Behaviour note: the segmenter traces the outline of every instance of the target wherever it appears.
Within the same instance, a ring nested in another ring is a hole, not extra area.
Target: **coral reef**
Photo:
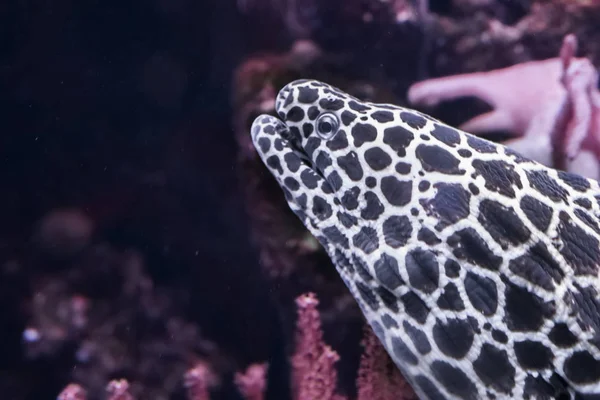
[[[462,97],[475,96],[493,106],[493,110],[471,119],[460,125],[463,130],[482,135],[505,130],[518,138],[504,142],[512,149],[547,166],[576,173],[596,179],[600,178],[600,92],[598,88],[598,73],[588,58],[575,58],[577,40],[574,35],[568,35],[564,38],[559,58],[528,62],[497,70],[457,75],[418,82],[409,88],[408,97],[411,103],[430,107],[445,101]]]
[[[573,33],[579,40],[581,59],[567,53],[569,94],[573,115],[560,123],[568,127],[555,137],[569,139],[561,158],[571,170],[581,149],[597,154],[593,137],[596,106],[591,66],[600,62],[598,2],[461,0],[453,2],[354,0],[313,1],[233,0],[189,2],[167,0],[79,4],[66,0],[53,0],[43,4],[23,3],[0,12],[0,30],[6,39],[0,48],[0,104],[2,108],[0,226],[0,354],[0,392],[8,399],[138,399],[287,400],[313,389],[335,398],[383,400],[413,394],[364,324],[358,308],[323,251],[286,206],[282,193],[263,168],[249,140],[249,123],[257,113],[272,112],[275,93],[288,81],[306,76],[327,81],[363,99],[407,105],[406,91],[416,80],[505,68],[512,65],[555,57],[566,34]],[[490,107],[471,99],[439,105],[431,113],[455,125]],[[312,331],[326,357],[320,360],[298,351],[297,333],[297,313],[309,312]],[[328,383],[316,381],[313,369],[325,365]],[[306,360],[300,376],[294,361]],[[528,127],[532,116],[524,115],[521,126]]]

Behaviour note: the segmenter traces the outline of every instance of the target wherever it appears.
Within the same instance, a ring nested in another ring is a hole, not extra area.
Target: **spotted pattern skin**
[[[252,139],[261,158],[281,186],[290,207],[324,247],[381,342],[421,399],[600,399],[600,188],[598,182],[542,166],[504,147],[453,128],[417,111],[390,105],[363,102],[327,84],[309,80],[292,81],[279,92],[276,102],[277,117],[266,115],[258,116],[251,127]]]

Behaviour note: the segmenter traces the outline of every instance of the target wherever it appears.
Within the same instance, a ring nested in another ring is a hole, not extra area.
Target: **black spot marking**
[[[300,158],[296,155],[292,153],[288,153],[284,155],[284,160],[287,166],[287,169],[291,171],[292,172],[296,172],[300,169],[301,162]]]
[[[412,234],[412,225],[407,216],[391,216],[383,222],[382,230],[386,244],[393,248],[398,248],[406,245]]]
[[[495,314],[498,304],[498,296],[496,284],[492,279],[482,276],[472,272],[468,272],[465,278],[464,283],[465,291],[473,307],[479,311],[484,315],[491,316]]]
[[[368,124],[356,123],[352,128],[351,133],[354,138],[354,146],[358,148],[365,143],[374,141],[377,136],[377,130],[372,124]]]
[[[499,349],[488,343],[484,343],[478,357],[473,363],[473,367],[476,373],[484,384],[502,393],[511,394],[515,384],[515,369],[512,365],[505,350]]]
[[[309,120],[314,121],[320,115],[320,111],[318,107],[314,106],[312,106],[308,109],[307,114]]]
[[[398,206],[403,206],[409,203],[411,199],[412,195],[412,182],[408,181],[401,181],[393,176],[387,176],[381,179],[381,190],[383,194],[386,199],[391,205]]]
[[[391,311],[396,314],[399,312],[399,309],[396,296],[392,292],[381,286],[377,286],[375,291],[379,296],[384,305]]]
[[[439,391],[434,383],[426,377],[422,375],[415,376],[415,382],[418,387],[424,392],[428,399],[433,400],[447,400]]]
[[[446,389],[450,393],[464,400],[477,400],[480,398],[476,386],[463,371],[443,361],[434,361],[431,366],[431,369],[435,377]]]
[[[318,170],[323,171],[332,164],[332,162],[330,156],[326,152],[322,151],[320,151],[315,161],[316,167]]]
[[[421,181],[420,183],[419,181],[418,187],[419,191],[423,192],[427,191],[430,187],[431,185],[429,181]]]
[[[308,158],[312,159],[314,151],[319,147],[321,143],[321,139],[317,137],[310,137],[307,141],[304,147],[305,152],[308,157]]]
[[[397,260],[393,257],[385,253],[374,263],[375,274],[377,278],[381,283],[385,287],[389,290],[395,290],[396,288],[404,283],[399,273],[399,268]]]
[[[445,322],[437,320],[433,328],[433,338],[439,350],[447,356],[457,359],[463,358],[469,351],[473,343],[474,335],[473,329],[467,320],[455,319],[449,319]]]
[[[377,321],[373,321],[371,324],[373,331],[377,337],[381,340],[386,337],[385,333],[381,325]]]
[[[447,259],[444,266],[446,272],[446,276],[450,278],[455,278],[459,277],[460,270],[461,268],[459,263],[452,259]]]
[[[533,225],[542,232],[546,232],[550,224],[552,217],[553,209],[536,199],[530,196],[525,195],[521,200],[520,205],[522,210]]]
[[[545,304],[542,298],[530,292],[524,287],[519,286],[506,279],[504,281],[506,287],[505,292],[505,320],[507,328],[514,332],[534,332],[539,330],[543,323],[545,318],[553,316],[554,310],[550,304]]]
[[[506,207],[498,202],[485,199],[479,204],[479,215],[478,220],[496,242],[502,246],[506,251],[510,244],[516,246],[526,242],[529,238],[531,233],[522,222],[512,207]]]
[[[464,158],[468,158],[472,156],[472,152],[470,150],[464,149],[459,149],[458,152],[459,155]]]
[[[567,378],[576,384],[590,384],[600,380],[600,361],[596,360],[588,351],[578,351],[565,360],[564,367],[564,371]]]
[[[354,271],[354,267],[353,267],[351,262],[350,261],[340,250],[336,248],[334,255],[334,262],[336,266],[342,270],[352,272]]]
[[[360,193],[360,189],[358,187],[354,187],[349,189],[344,193],[344,194],[341,199],[342,206],[348,210],[353,210],[357,208],[358,206],[358,197]]]
[[[589,275],[596,276],[598,273],[598,269],[600,262],[600,254],[599,241],[594,237],[586,233],[585,230],[573,223],[567,213],[561,212],[559,215],[560,222],[558,226],[558,231],[562,244],[560,251],[565,260],[573,269],[576,275]]]
[[[364,253],[369,254],[371,253],[379,248],[379,240],[377,235],[376,230],[370,227],[362,227],[360,231],[353,236],[353,242],[354,246],[362,250]]]
[[[280,174],[283,174],[283,170],[280,161],[279,157],[275,155],[273,155],[267,158],[267,165],[270,169],[275,170]]]
[[[537,370],[551,368],[554,357],[552,351],[541,343],[539,342],[528,340],[519,342],[515,342],[514,345],[515,354],[519,363],[524,369]]]
[[[353,100],[349,101],[348,105],[352,110],[360,112],[370,110],[370,107],[367,106],[359,103]]]
[[[577,209],[573,211],[576,217],[577,217],[589,227],[595,231],[596,233],[600,233],[600,228],[599,230],[598,225],[592,216],[583,210],[579,209]]]
[[[404,111],[400,113],[400,117],[402,121],[414,129],[419,129],[423,128],[426,124],[426,119],[421,116],[414,113]]]
[[[530,396],[525,398],[534,399],[558,399],[565,400],[569,399],[570,395],[569,397],[567,390],[559,391],[560,389],[555,387],[551,384],[545,381],[542,376],[536,376],[528,375],[525,380],[524,392],[524,396]],[[566,395],[568,397],[562,397]]]
[[[588,210],[592,208],[592,204],[591,201],[585,198],[579,198],[574,200],[574,203]]]
[[[438,287],[439,277],[439,267],[438,262],[434,253],[428,250],[417,249],[408,252],[405,258],[405,266],[411,286],[416,289],[428,294],[432,293]]]
[[[417,357],[413,354],[403,341],[398,337],[392,337],[391,343],[392,345],[392,349],[394,353],[397,358],[406,362],[412,365],[417,365],[418,361]]]
[[[356,270],[359,275],[364,281],[368,282],[372,280],[373,280],[373,278],[370,273],[368,267],[362,258],[359,257],[355,255],[353,255],[352,259]]]
[[[424,332],[417,328],[413,326],[408,322],[404,320],[403,327],[408,336],[413,343],[416,349],[419,353],[424,355],[429,353],[432,349],[428,339]]]
[[[351,227],[356,225],[357,223],[357,218],[347,213],[338,211],[336,215],[336,216],[342,225],[346,228],[351,228]]]
[[[549,252],[546,246],[543,242],[539,242],[531,247],[526,253],[519,257],[510,261],[509,268],[515,274],[538,286],[550,291],[554,290],[554,282],[560,283],[564,277],[564,273],[559,265]]]
[[[381,320],[383,324],[387,329],[398,328],[398,324],[397,323],[390,315],[386,314],[384,314]]]
[[[452,147],[460,143],[460,137],[457,131],[454,129],[444,125],[435,124],[433,131],[431,132],[432,136],[440,141],[445,144]]]
[[[298,190],[300,186],[299,182],[295,179],[291,177],[288,177],[284,179],[284,184],[289,190],[294,191]]]
[[[561,323],[556,323],[549,333],[548,337],[552,343],[559,347],[565,348],[574,346],[579,341],[576,335],[572,333],[567,324],[560,322]]]
[[[320,220],[325,220],[329,218],[332,214],[332,208],[326,200],[319,196],[314,196],[313,201],[312,213]]]
[[[320,179],[322,179],[312,170],[309,169],[305,169],[301,172],[300,176],[301,180],[304,185],[305,186],[310,189],[313,189],[317,187]]]
[[[347,238],[338,228],[334,226],[330,226],[323,229],[323,233],[331,243],[341,246],[346,249],[349,249],[349,242]]]
[[[377,184],[377,179],[371,176],[370,176],[365,179],[365,183],[367,187],[373,189]]]
[[[303,120],[305,116],[304,110],[297,106],[293,106],[288,112],[286,116],[286,120],[293,122],[299,122]]]
[[[574,174],[563,171],[558,171],[557,173],[559,178],[568,185],[572,188],[580,192],[586,192],[591,187],[589,181],[583,177],[579,175]]]
[[[461,175],[465,173],[465,171],[458,168],[460,161],[448,151],[437,145],[428,145],[420,144],[416,149],[416,155],[422,165],[424,170],[430,172],[435,171],[452,175]]]
[[[306,194],[302,194],[296,198],[296,202],[301,209],[305,210],[307,207],[307,196]]]
[[[395,165],[395,169],[399,174],[403,174],[404,175],[410,173],[411,167],[411,165],[406,163],[400,162],[399,162]]]
[[[334,191],[338,191],[342,186],[343,185],[343,181],[338,172],[334,170],[327,177],[327,181]]]
[[[299,87],[298,90],[298,95],[297,99],[299,103],[309,104],[315,102],[319,97],[319,93],[317,89],[313,89],[309,87],[303,86],[305,87]]]
[[[474,159],[472,164],[476,171],[475,175],[479,174],[485,179],[485,187],[490,190],[511,198],[515,198],[515,187],[522,189],[522,183],[518,174],[514,169],[514,166],[503,161],[497,160],[484,161],[478,159]]]
[[[377,220],[382,213],[383,213],[385,209],[378,197],[374,192],[369,191],[364,194],[364,197],[366,201],[365,207],[361,211],[361,217],[366,220]]]
[[[349,144],[348,143],[347,137],[345,131],[341,130],[339,130],[334,137],[327,141],[326,142],[326,147],[333,151],[340,150],[347,148]]]
[[[437,190],[435,197],[430,200],[422,199],[420,202],[427,214],[437,217],[438,221],[435,227],[438,231],[447,226],[452,225],[468,216],[470,212],[470,201],[471,195],[459,184],[453,184],[439,183],[434,186]]]
[[[495,329],[493,330],[492,331],[492,338],[498,342],[501,343],[506,344],[508,341],[508,336],[504,332],[500,330]]]
[[[474,195],[477,196],[480,192],[479,188],[473,183],[469,183],[468,187],[470,192]]]
[[[356,119],[356,115],[350,111],[344,110],[341,115],[341,120],[343,124],[347,126],[351,123]]]
[[[377,311],[379,308],[379,304],[376,296],[371,289],[360,281],[356,281],[355,284],[358,292],[363,301],[374,311]]]
[[[444,310],[461,311],[465,309],[464,303],[460,295],[460,293],[457,287],[454,283],[450,282],[444,287],[443,291],[439,297],[437,303],[438,307]]]
[[[424,324],[429,314],[429,310],[426,304],[418,295],[413,292],[407,292],[406,294],[402,295],[400,299],[404,306],[405,312],[413,319],[421,324]]]
[[[314,127],[312,123],[304,123],[302,126],[302,132],[305,138],[307,138],[313,133],[314,129]]]
[[[382,170],[386,168],[391,164],[392,160],[390,156],[384,151],[378,147],[374,147],[367,150],[364,155],[366,163],[370,166],[372,170],[378,171]]]
[[[269,139],[265,137],[262,137],[258,139],[258,145],[260,149],[263,154],[269,151],[271,143]]]
[[[429,245],[433,245],[441,243],[441,239],[438,238],[433,231],[425,227],[424,227],[419,230],[417,237],[417,239]]]
[[[467,135],[467,141],[468,145],[474,150],[479,153],[496,153],[496,145],[490,142],[471,135]]]
[[[376,111],[371,114],[371,117],[377,121],[377,122],[382,123],[390,122],[394,120],[394,114],[388,111]]]
[[[353,181],[360,181],[363,177],[363,170],[357,155],[355,151],[350,151],[347,155],[338,157],[337,160],[338,164],[344,171],[349,178]]]
[[[586,330],[590,329],[594,332],[600,332],[600,302],[598,299],[598,292],[594,286],[580,287],[577,283],[576,285],[575,285],[578,290],[570,293],[575,304],[574,308],[578,310],[577,318],[580,325]]]
[[[344,101],[340,99],[322,98],[324,99],[319,100],[319,105],[323,110],[337,111],[343,108],[344,106]]]
[[[412,132],[404,128],[399,126],[384,129],[383,142],[392,148],[400,157],[404,157],[406,154],[406,148],[414,138],[414,136]]]
[[[486,243],[473,228],[465,228],[451,235],[447,240],[448,244],[454,248],[453,253],[458,259],[465,259],[481,267],[492,270],[497,271],[501,265],[502,257],[495,255]]]
[[[547,171],[526,171],[527,177],[531,186],[545,196],[555,201],[562,201],[567,203],[568,191],[558,184],[554,179],[549,176]]]

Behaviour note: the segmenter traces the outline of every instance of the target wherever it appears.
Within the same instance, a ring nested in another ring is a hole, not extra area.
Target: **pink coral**
[[[87,396],[86,392],[80,385],[72,383],[66,386],[57,397],[57,400],[86,400]]]
[[[186,372],[185,377],[184,384],[187,389],[187,396],[189,400],[209,400],[210,396],[209,389],[216,384],[216,377],[208,365],[202,362],[198,362],[194,367]]]
[[[108,400],[135,400],[135,398],[130,394],[129,389],[129,382],[123,379],[118,380],[114,380],[110,382],[107,386]]]
[[[235,378],[236,385],[246,400],[264,400],[264,396],[266,388],[266,383],[267,363],[262,364],[253,364],[248,367],[244,373],[236,373]]]
[[[358,400],[416,400],[417,397],[387,353],[385,349],[373,332],[370,327],[365,326],[365,335],[362,343],[364,350],[361,360],[357,378]]]
[[[428,80],[414,84],[409,90],[408,98],[411,103],[426,106],[433,106],[443,101],[460,97],[475,96],[489,103],[495,109],[465,122],[460,128],[466,131],[483,135],[495,131],[507,131],[516,137],[506,142],[508,146],[524,155],[548,166],[575,172],[596,179],[600,177],[600,94],[597,89],[598,74],[588,58],[574,58],[577,48],[577,41],[574,35],[568,35],[564,38],[559,57],[546,60],[529,62],[498,70],[465,74]]]
[[[335,395],[335,390],[337,383],[337,373],[335,365],[339,359],[339,355],[323,342],[323,335],[319,313],[317,309],[319,302],[314,294],[310,293],[298,297],[296,301],[298,309],[298,315],[296,339],[296,353],[292,356],[293,378],[293,391],[295,400],[305,400],[320,399],[324,400],[343,399],[343,397]]]

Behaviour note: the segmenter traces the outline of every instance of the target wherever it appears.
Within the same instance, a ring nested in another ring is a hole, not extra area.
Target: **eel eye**
[[[339,121],[336,115],[332,113],[329,112],[321,114],[317,119],[316,122],[316,132],[318,136],[325,140],[331,139],[337,132],[339,128]]]

